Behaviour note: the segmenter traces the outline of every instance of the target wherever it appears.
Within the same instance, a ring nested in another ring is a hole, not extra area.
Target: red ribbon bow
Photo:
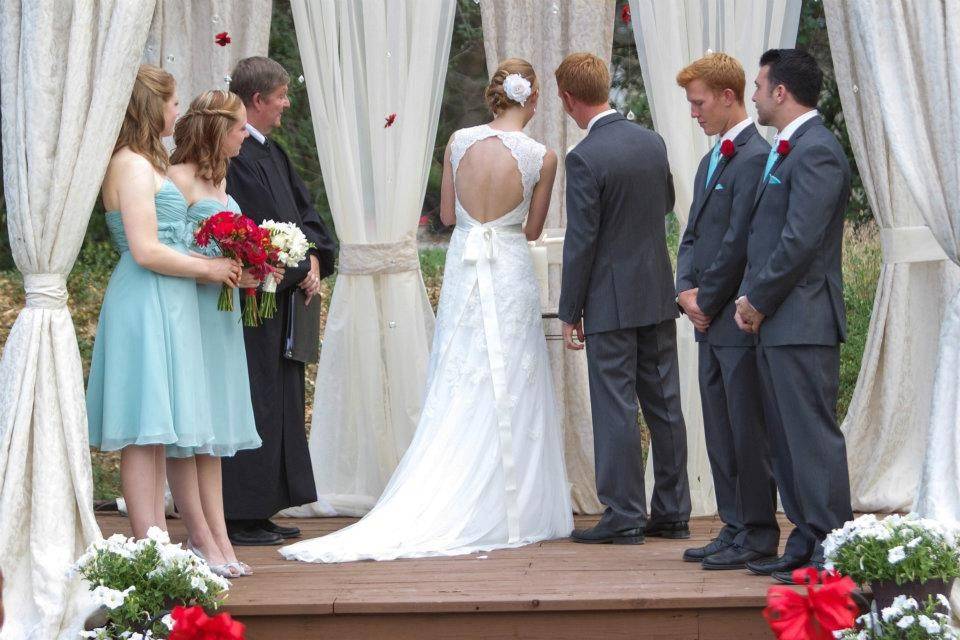
[[[227,31],[215,34],[215,43],[220,46],[223,47],[231,43],[231,39]]]
[[[168,640],[245,640],[245,626],[241,623],[232,619],[228,613],[222,613],[212,617],[207,616],[202,607],[198,606],[187,607],[176,606],[171,614],[174,620],[174,625]]]
[[[720,154],[724,157],[730,159],[735,153],[735,146],[732,140],[728,139],[724,139],[721,143],[720,148]]]
[[[770,587],[767,596],[767,606],[762,613],[779,640],[833,640],[833,631],[852,628],[859,610],[849,594],[855,589],[855,584],[851,578],[829,571],[818,573],[814,568],[798,569],[793,572],[794,584],[806,586],[806,596],[787,586]]]
[[[791,150],[791,146],[788,140],[784,139],[779,141],[777,148],[777,153],[782,156],[785,156],[789,154]]]

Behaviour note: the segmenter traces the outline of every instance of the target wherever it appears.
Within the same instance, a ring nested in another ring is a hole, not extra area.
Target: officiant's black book
[[[306,294],[299,288],[294,287],[290,294],[289,312],[284,345],[284,358],[305,363],[314,363],[318,362],[319,350],[321,307],[321,303],[319,295],[313,297],[309,305],[306,305]]]

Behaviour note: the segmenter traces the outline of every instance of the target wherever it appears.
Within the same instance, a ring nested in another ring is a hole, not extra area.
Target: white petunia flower
[[[891,564],[896,564],[903,560],[906,556],[905,548],[901,545],[889,549],[887,559]]]
[[[161,544],[169,544],[170,540],[168,532],[158,527],[154,526],[148,529],[147,534],[147,538]]]
[[[161,621],[169,630],[173,630],[175,622],[171,614],[167,614],[162,617]]]
[[[193,576],[190,581],[191,587],[198,590],[202,593],[207,593],[207,586],[206,581],[202,578],[198,576]]]
[[[921,536],[917,536],[917,537],[907,543],[906,542],[906,547],[910,548],[914,548],[919,545],[922,541],[922,537]]]
[[[921,614],[918,617],[919,624],[926,631],[931,634],[936,634],[941,632],[941,627],[939,623],[925,615]]]
[[[915,616],[909,615],[900,619],[896,624],[896,626],[902,629],[906,629],[913,625],[916,620]]]

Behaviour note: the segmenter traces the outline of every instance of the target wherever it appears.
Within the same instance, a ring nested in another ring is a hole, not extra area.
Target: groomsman
[[[695,179],[693,202],[678,254],[677,273],[677,303],[694,325],[699,349],[699,377],[707,450],[712,470],[718,510],[724,525],[717,537],[705,546],[685,550],[683,560],[702,563],[704,569],[743,569],[746,562],[776,556],[779,534],[776,513],[776,494],[766,442],[753,337],[739,330],[734,320],[735,300],[747,259],[747,236],[754,199],[770,148],[746,113],[744,102],[745,74],[739,61],[723,53],[713,53],[691,63],[677,74],[677,83],[684,88],[693,116],[706,134],[719,136],[714,146],[701,160]]]
[[[666,244],[664,217],[674,206],[674,191],[665,145],[660,135],[630,122],[608,105],[610,79],[607,63],[589,52],[567,55],[555,73],[564,110],[587,135],[566,157],[566,200],[568,224],[565,237],[559,316],[567,349],[586,349],[593,424],[597,490],[605,511],[597,526],[572,532],[572,540],[583,543],[641,544],[647,537],[688,538],[691,505],[687,472],[686,431],[681,411],[675,319],[679,315],[675,302],[672,268]],[[638,416],[641,408],[650,432],[655,483],[648,518]]]
[[[291,306],[290,290],[297,286],[318,305],[321,280],[333,272],[335,247],[311,200],[310,194],[283,149],[268,135],[281,124],[282,113],[291,105],[287,95],[289,76],[280,64],[264,56],[240,59],[231,75],[230,89],[240,97],[246,106],[249,136],[242,144],[240,154],[229,163],[226,188],[244,213],[259,223],[267,219],[297,224],[314,246],[299,266],[287,268],[277,290],[277,312],[273,319],[264,319],[261,326],[243,328],[255,419],[263,443],[260,449],[243,451],[222,461],[224,505],[230,539],[235,545],[275,545],[300,533],[296,527],[280,525],[269,519],[279,510],[316,501],[316,492],[305,430],[305,395],[304,364],[283,357],[286,328]]]
[[[748,237],[747,264],[735,315],[739,327],[757,337],[757,354],[764,408],[775,477],[786,514],[796,528],[791,532],[782,557],[746,563],[749,571],[789,583],[791,570],[805,565],[822,566],[824,536],[852,518],[845,441],[835,418],[839,381],[840,344],[846,337],[841,262],[843,219],[850,193],[850,168],[840,144],[822,122],[815,108],[822,85],[822,74],[811,54],[795,49],[774,49],[762,54],[754,98],[760,123],[778,130],[758,188]]]

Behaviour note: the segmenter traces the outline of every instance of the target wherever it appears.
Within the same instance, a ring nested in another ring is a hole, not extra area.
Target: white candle
[[[540,299],[541,309],[545,309],[549,303],[548,257],[547,252],[547,248],[543,246],[533,245],[530,248],[534,271],[538,283],[540,288]]]

